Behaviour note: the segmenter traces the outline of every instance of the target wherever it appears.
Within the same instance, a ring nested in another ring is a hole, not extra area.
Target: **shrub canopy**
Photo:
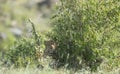
[[[58,12],[53,16],[52,23],[51,23],[53,26],[53,31],[51,35],[51,38],[56,42],[57,46],[56,50],[55,50],[57,54],[52,56],[57,56],[56,60],[60,63],[61,63],[61,66],[68,64],[67,68],[68,67],[80,67],[80,64],[85,64],[85,66],[88,66],[92,68],[92,69],[96,69],[100,64],[102,61],[101,56],[102,56],[109,59],[117,56],[120,52],[119,47],[120,49],[120,4],[119,0],[61,0],[61,4],[58,8]],[[80,63],[81,59],[83,61]],[[120,66],[120,62],[116,62],[119,63]],[[74,64],[78,63],[77,64],[77,65]]]

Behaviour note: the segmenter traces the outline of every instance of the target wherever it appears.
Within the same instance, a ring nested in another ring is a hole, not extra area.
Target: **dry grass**
[[[71,70],[62,69],[58,70],[55,70],[50,68],[46,68],[42,70],[41,70],[34,68],[27,68],[13,69],[1,68],[0,70],[0,74],[120,74],[120,68],[113,70],[109,72],[105,71],[100,71],[100,70],[96,72],[91,72],[88,70],[81,70],[75,73]]]

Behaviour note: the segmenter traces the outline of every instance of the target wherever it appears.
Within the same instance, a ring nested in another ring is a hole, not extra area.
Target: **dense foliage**
[[[32,35],[29,37],[24,37],[15,42],[15,45],[12,47],[10,49],[6,57],[7,59],[6,58],[8,65],[10,65],[14,64],[16,68],[17,67],[25,67],[29,65],[34,65],[32,66],[37,65],[38,65],[40,61],[39,61],[42,56],[44,47],[43,43],[44,45],[43,39],[40,35],[39,37],[39,33],[38,35],[37,33],[33,23],[30,21],[32,25]]]
[[[40,62],[42,57],[43,62],[50,62],[50,67],[57,68],[67,68],[72,69],[70,68],[79,69],[89,68],[94,71],[98,68],[99,71],[108,69],[106,71],[120,67],[120,28],[120,1],[118,0],[61,0],[61,2],[60,6],[56,7],[57,8],[57,12],[56,13],[53,17],[51,21],[52,29],[49,33],[48,35],[51,38],[47,38],[47,41],[43,40],[48,36],[44,37],[42,36],[43,32],[39,35],[37,33],[33,23],[29,21],[32,25],[32,32],[29,36],[18,39],[10,49],[8,49],[9,46],[10,45],[12,45],[13,41],[15,41],[13,37],[10,34],[10,39],[2,41],[1,39],[0,47],[0,51],[6,49],[8,50],[5,50],[6,54],[2,57],[4,64],[8,66],[13,64],[16,67],[27,67],[29,64],[33,69],[34,64],[35,66],[38,65],[37,67],[39,67],[41,63]],[[23,16],[20,15],[13,15],[14,13],[18,14],[14,11],[10,11],[12,10],[5,7],[4,6],[4,4],[2,4],[4,9],[12,14],[10,20],[5,19],[4,23],[2,24],[7,24],[4,26],[9,26],[10,24],[9,22],[18,18],[20,24],[24,24],[25,20],[28,18],[24,16],[24,15],[28,13],[27,11]],[[46,55],[52,56],[53,59],[46,60]],[[10,43],[6,48],[3,48],[7,43]],[[0,27],[0,31],[2,31],[1,26]],[[47,69],[49,69],[48,66]],[[4,13],[0,14],[1,15]],[[44,51],[45,48],[46,50]],[[55,61],[52,60],[54,59]],[[46,69],[45,70],[47,73]],[[46,44],[46,48],[45,47]]]
[[[65,66],[67,63],[67,67],[75,67],[79,68],[80,66],[80,65],[89,67],[93,70],[97,69],[97,65],[98,66],[105,60],[102,58],[107,58],[108,60],[108,62],[107,63],[110,69],[114,67],[112,66],[120,66],[120,62],[117,60],[120,60],[120,58],[117,56],[120,56],[120,32],[120,4],[119,0],[61,0],[61,4],[59,8],[58,7],[58,11],[54,17],[53,15],[53,19],[51,24],[53,25],[53,31],[51,35],[51,38],[56,42],[57,46],[55,52],[57,53],[52,57],[56,56],[55,60],[60,63],[60,66]]]

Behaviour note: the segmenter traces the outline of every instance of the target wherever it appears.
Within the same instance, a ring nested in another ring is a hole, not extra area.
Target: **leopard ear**
[[[56,45],[53,44],[51,45],[52,49],[56,49]]]

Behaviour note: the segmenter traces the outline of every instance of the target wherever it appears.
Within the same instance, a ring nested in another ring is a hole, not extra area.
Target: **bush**
[[[10,49],[6,57],[8,62],[11,64],[14,64],[16,68],[17,67],[25,67],[29,65],[34,65],[32,66],[37,65],[38,65],[40,61],[38,60],[42,57],[43,51],[42,49],[44,49],[44,46],[43,43],[44,45],[44,41],[42,37],[43,36],[39,36],[36,31],[33,23],[30,21],[32,25],[33,30],[32,31],[32,36],[30,37],[24,37],[15,42],[15,45],[11,48]]]
[[[57,53],[52,57],[56,56],[55,60],[60,63],[60,66],[65,66],[67,63],[67,67],[75,67],[79,68],[81,64],[82,65],[90,67],[92,70],[96,70],[97,68],[103,60],[101,57],[104,57],[110,59],[117,56],[116,54],[119,52],[120,42],[120,29],[119,31],[120,25],[120,12],[119,14],[120,10],[119,1],[117,0],[93,0],[85,1],[87,0],[61,0],[61,4],[58,9],[58,12],[54,15],[52,20],[53,30],[50,35],[52,40],[54,40],[57,45],[55,52]],[[82,59],[82,63],[81,61]]]

